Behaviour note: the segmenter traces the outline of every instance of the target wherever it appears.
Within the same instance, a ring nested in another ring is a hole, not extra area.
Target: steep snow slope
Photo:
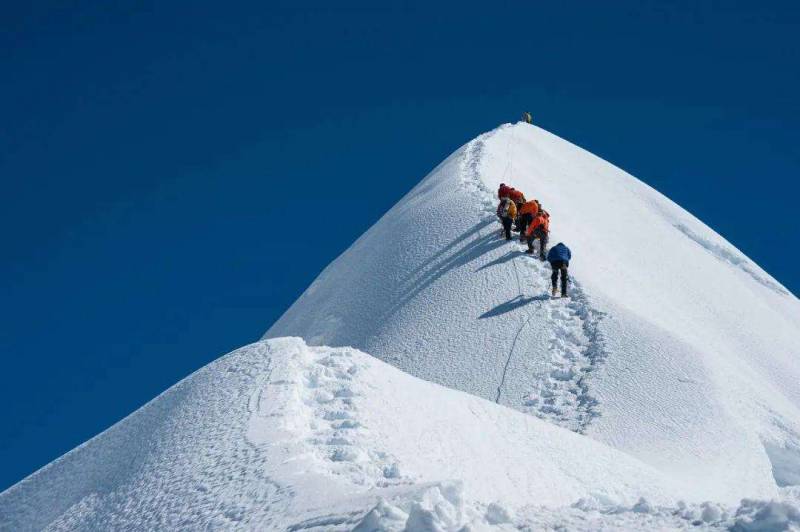
[[[357,347],[418,377],[504,404],[599,440],[639,458],[678,481],[694,485],[704,497],[730,503],[744,496],[774,497],[778,486],[800,483],[800,301],[716,233],[662,195],[616,167],[534,126],[518,124],[503,126],[472,141],[448,158],[322,273],[265,337],[300,336],[313,344]],[[573,299],[552,301],[547,296],[549,268],[521,252],[522,245],[501,240],[494,216],[494,192],[502,180],[539,199],[552,215],[551,244],[564,240],[572,249]]]
[[[458,530],[462,528],[615,530],[692,528],[758,530],[800,527],[799,303],[796,298],[720,237],[658,193],[613,166],[535,127],[505,125],[471,142],[451,156],[327,269],[260,342],[232,353],[185,379],[127,418],[0,495],[0,530],[230,530]],[[552,215],[553,242],[564,240],[574,249],[572,299],[555,301],[546,297],[548,268],[500,237],[493,215],[495,188],[502,179],[541,199]],[[431,382],[420,380],[346,345],[367,349],[385,361]]]
[[[0,529],[17,531],[45,529],[163,530],[248,529],[264,530],[351,529],[374,507],[364,524],[389,529],[426,521],[447,525],[511,523],[515,512],[527,512],[538,520],[555,518],[536,509],[540,506],[565,507],[582,499],[575,514],[606,507],[640,520],[642,512],[631,512],[639,497],[648,499],[638,505],[674,504],[691,487],[674,485],[651,467],[592,440],[485,400],[419,380],[354,349],[309,348],[301,339],[285,338],[259,342],[234,352],[190,376],[123,421],[0,495]]]

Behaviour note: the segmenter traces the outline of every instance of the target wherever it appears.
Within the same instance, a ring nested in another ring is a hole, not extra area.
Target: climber
[[[518,210],[517,226],[520,232],[520,241],[523,242],[526,240],[526,230],[528,226],[533,220],[534,217],[538,214],[540,207],[538,200],[532,200],[524,203]]]
[[[527,112],[524,112],[522,117],[523,121],[529,124],[532,124],[532,117],[530,113],[526,111]]]
[[[497,215],[500,219],[506,240],[511,240],[511,228],[513,220],[516,218],[517,212],[515,203],[507,197],[500,200],[497,209]]]
[[[571,252],[567,246],[563,243],[559,243],[550,250],[547,255],[547,259],[551,266],[552,270],[551,280],[552,284],[552,296],[556,298],[557,292],[557,285],[559,272],[561,277],[561,297],[567,297],[568,271],[569,262],[571,258]]]
[[[513,188],[511,188],[509,192],[509,197],[516,205],[518,211],[526,201],[524,194],[520,191]]]
[[[533,242],[538,238],[540,241],[540,251],[539,255],[541,260],[544,261],[546,257],[546,252],[549,230],[549,214],[545,210],[541,210],[533,219],[526,232],[528,248],[525,253],[533,254]]]
[[[517,208],[517,214],[519,215],[520,210],[525,203],[526,203],[526,199],[524,195],[521,191],[514,189],[513,188],[510,197],[515,204]],[[518,218],[514,220],[514,231],[521,231],[519,224],[519,220]]]
[[[501,183],[498,190],[498,199],[501,199],[509,197],[509,195],[510,191],[514,189],[503,183]]]

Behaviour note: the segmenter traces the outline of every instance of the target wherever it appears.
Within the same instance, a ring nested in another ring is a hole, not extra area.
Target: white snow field
[[[688,486],[680,486],[649,465],[600,443],[533,417],[467,394],[418,379],[352,348],[309,347],[299,337],[264,340],[233,352],[188,377],[127,418],[0,495],[0,530],[469,530],[567,527],[577,529],[686,528],[700,524],[707,528],[797,521],[797,508],[790,501],[746,501],[738,510],[712,503],[685,503]]]
[[[114,426],[0,494],[0,530],[577,530],[705,529],[800,530],[800,301],[729,243],[665,197],[619,169],[537,127],[522,123],[502,126],[470,142],[450,156],[320,275],[260,342],[241,348],[196,372]],[[494,214],[495,190],[503,181],[540,200],[551,215],[551,245],[563,240],[573,250],[571,298],[549,299],[549,267],[523,252],[521,243],[502,241]]]
[[[720,236],[664,196],[613,165],[537,127],[518,122],[479,136],[448,158],[333,263],[318,278],[265,336],[301,336],[312,344],[353,346],[419,377],[530,413],[608,444],[691,486],[696,496],[732,503],[745,496],[775,497],[778,485],[800,484],[800,301]],[[549,300],[549,266],[523,253],[524,245],[501,240],[495,214],[497,187],[503,181],[540,200],[551,215],[551,245],[563,240],[574,252],[569,271],[575,280],[570,300]]]

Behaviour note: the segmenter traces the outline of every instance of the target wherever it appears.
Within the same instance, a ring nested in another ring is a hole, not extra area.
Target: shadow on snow
[[[505,263],[518,257],[522,257],[527,254],[522,251],[514,250],[510,251],[494,260],[485,264],[477,269],[476,272],[481,271],[488,268],[492,266],[499,265]]]
[[[448,272],[452,270],[466,265],[488,252],[506,244],[505,239],[499,239],[494,231],[481,235],[480,230],[490,223],[491,218],[480,222],[454,239],[451,243],[413,271],[405,282],[407,292],[392,306],[385,319],[393,315],[402,307]],[[475,236],[471,239],[465,238],[470,234]]]
[[[512,299],[499,305],[479,316],[479,319],[485,319],[501,315],[515,310],[535,301],[545,301],[551,298],[546,294],[541,294],[541,295],[530,297],[526,297],[522,295],[519,295]]]

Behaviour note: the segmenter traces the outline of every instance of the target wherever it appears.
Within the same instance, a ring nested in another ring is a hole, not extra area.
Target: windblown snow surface
[[[475,139],[450,156],[320,275],[261,341],[231,353],[185,379],[118,424],[0,494],[0,530],[284,530],[685,529],[783,530],[800,528],[800,305],[797,298],[717,234],[659,193],[619,169],[537,127],[521,124],[502,126]],[[540,200],[551,215],[551,245],[563,240],[573,250],[571,299],[549,299],[549,267],[523,252],[521,243],[502,240],[493,213],[498,183],[505,182]]]

